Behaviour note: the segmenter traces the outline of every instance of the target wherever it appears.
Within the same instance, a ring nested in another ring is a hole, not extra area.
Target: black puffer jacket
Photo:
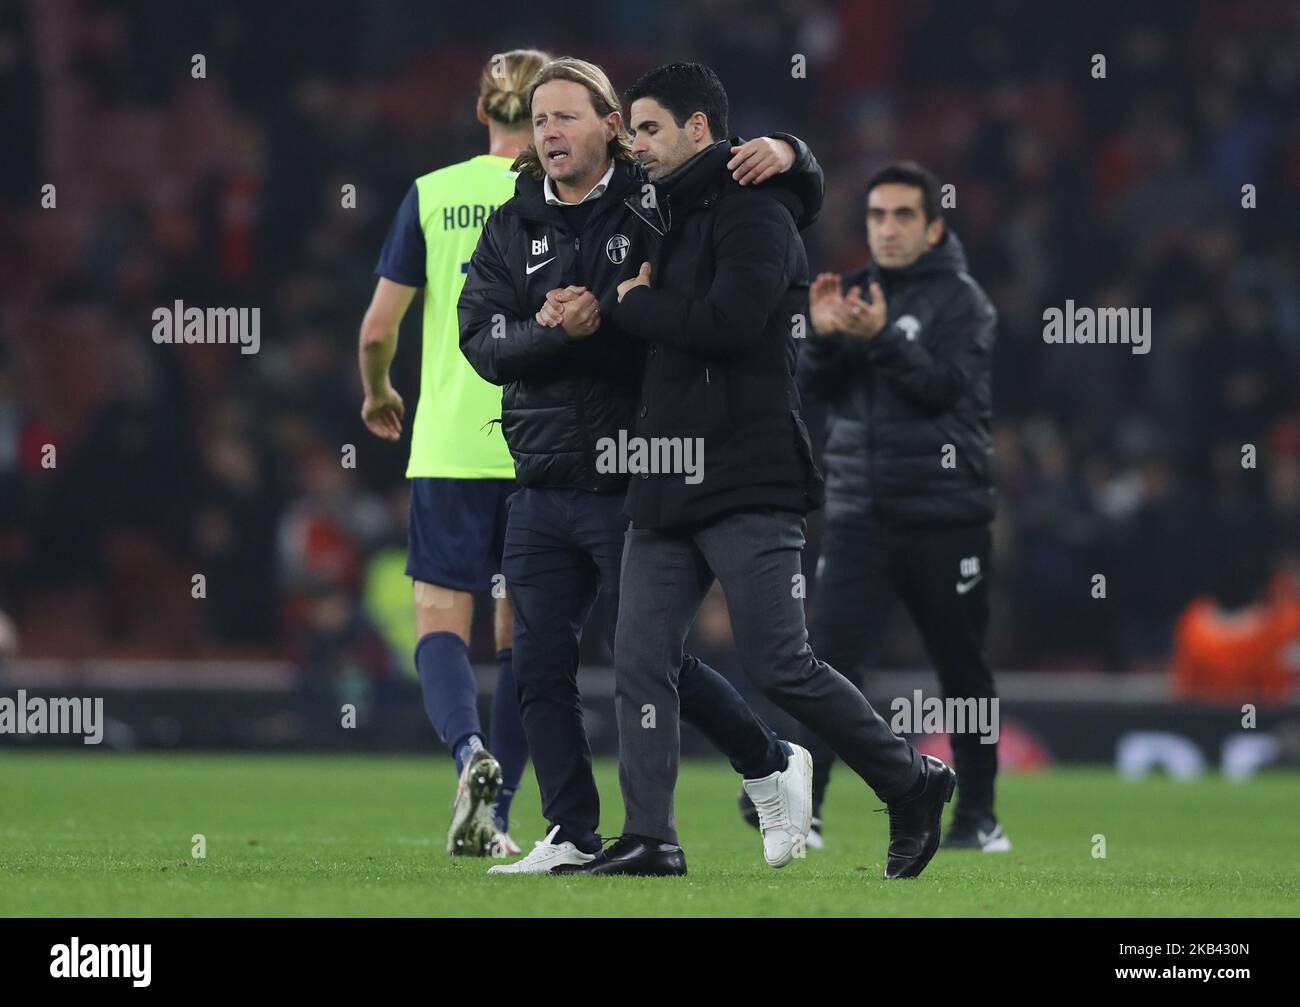
[[[648,444],[667,444],[678,438],[699,438],[703,448],[703,469],[692,481],[679,472],[646,473],[630,482],[626,510],[636,528],[664,528],[707,522],[736,511],[775,508],[805,513],[821,505],[823,486],[800,413],[795,379],[795,317],[807,309],[807,256],[796,226],[798,203],[781,187],[740,187],[718,168],[731,156],[723,143],[699,154],[661,182],[672,225],[653,266],[650,286],[631,289],[614,311],[614,321],[648,345],[636,434]]]
[[[967,273],[964,252],[956,234],[948,232],[941,242],[904,270],[880,269],[874,265],[844,277],[844,289],[860,284],[865,299],[873,278],[881,284],[889,309],[885,329],[872,341],[810,335],[799,357],[798,378],[803,395],[829,403],[829,432],[824,457],[827,485],[826,522],[860,524],[869,520],[896,527],[981,523],[990,520],[994,512],[992,460],[991,354],[996,328],[996,311],[980,286]]]
[[[503,434],[515,460],[517,480],[524,485],[608,492],[626,488],[627,473],[597,470],[597,443],[632,431],[643,350],[612,318],[618,283],[636,275],[643,261],[655,261],[670,216],[660,198],[647,199],[650,184],[639,164],[617,161],[607,190],[594,204],[579,234],[572,231],[568,209],[546,204],[541,180],[519,175],[515,196],[490,216],[472,258],[458,306],[461,350],[482,378],[504,387],[502,409]],[[549,290],[571,284],[588,287],[599,299],[602,325],[589,339],[572,340],[560,326],[544,327],[533,318]],[[806,224],[814,220],[822,201],[824,175],[807,146],[789,134],[773,133],[796,148],[796,161],[790,171],[759,188],[784,190]],[[716,169],[725,178],[725,160]]]
[[[542,182],[524,174],[518,177],[515,196],[490,216],[473,255],[458,305],[461,351],[484,379],[503,386],[502,431],[515,460],[517,480],[524,485],[611,491],[623,488],[627,477],[616,473],[597,473],[594,463],[595,441],[630,425],[638,375],[637,347],[614,327],[603,324],[589,339],[571,340],[561,326],[547,327],[534,320],[548,290],[573,284],[587,287],[600,298],[602,319],[607,315],[618,282],[635,272],[649,251],[644,243],[654,232],[625,226],[623,199],[630,193],[639,194],[639,167],[619,161],[604,195],[598,199],[580,234],[571,230],[565,209],[545,203]],[[621,243],[624,256],[616,263],[605,250]]]

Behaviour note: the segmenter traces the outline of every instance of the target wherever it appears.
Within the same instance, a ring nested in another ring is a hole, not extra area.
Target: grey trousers
[[[766,508],[729,515],[701,528],[666,531],[631,529],[626,533],[615,644],[616,704],[620,736],[620,780],[626,812],[624,832],[677,844],[674,801],[680,751],[678,679],[687,633],[715,577],[720,582],[729,607],[734,637],[743,670],[767,697],[816,734],[887,803],[910,792],[924,770],[918,754],[905,740],[895,735],[853,684],[812,654],[805,622],[801,567],[806,525],[802,515]]]

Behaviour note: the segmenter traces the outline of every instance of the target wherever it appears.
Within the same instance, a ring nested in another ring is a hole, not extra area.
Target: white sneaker
[[[787,769],[756,780],[743,780],[743,787],[757,810],[763,840],[765,861],[773,868],[783,867],[795,857],[803,857],[806,851],[811,824],[813,763],[810,753],[800,746],[791,744]]]
[[[497,832],[492,839],[491,856],[497,859],[520,855],[523,851],[507,832]]]
[[[502,783],[501,767],[488,751],[480,749],[471,755],[463,768],[458,784],[457,793],[452,805],[452,819],[448,830],[447,853],[458,856],[487,856],[491,854],[493,838],[499,832],[492,818],[492,808]]]
[[[567,841],[557,844],[552,842],[560,827],[555,825],[544,839],[536,842],[533,851],[522,859],[511,864],[496,865],[488,869],[488,874],[548,874],[556,867],[563,865],[579,865],[587,863],[595,859],[596,855],[583,853],[571,842]]]
[[[1009,852],[1012,848],[1011,842],[999,823],[991,816],[986,816],[974,823],[960,819],[955,819],[943,837],[941,848],[947,850],[980,850],[986,853]]]
[[[1009,852],[1012,848],[1011,842],[999,823],[991,832],[987,832],[982,829],[976,831],[982,852],[989,853]]]

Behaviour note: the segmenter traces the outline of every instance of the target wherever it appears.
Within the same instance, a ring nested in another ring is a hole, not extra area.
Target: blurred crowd
[[[45,0],[0,6],[0,91],[6,152],[0,159],[0,609],[12,616],[24,653],[41,656],[289,654],[323,674],[405,677],[414,635],[404,573],[406,449],[373,439],[360,423],[355,341],[387,224],[414,176],[486,150],[472,107],[478,72],[491,52],[528,45],[599,61],[621,87],[656,63],[689,58],[714,65],[731,93],[733,133],[790,130],[809,141],[827,173],[827,205],[807,239],[814,271],[864,263],[863,186],[874,168],[902,156],[919,159],[955,188],[948,219],[1001,315],[994,365],[998,486],[991,660],[995,669],[1158,669],[1168,662],[1179,617],[1197,597],[1231,610],[1261,599],[1300,556],[1300,26],[1294,3],[1253,0],[1232,4],[847,2],[714,0],[688,5],[570,3],[563,13],[394,0],[178,5],[149,1]],[[261,351],[154,344],[150,313],[179,299],[190,305],[261,307]],[[1151,308],[1152,350],[1044,344],[1042,311],[1066,303]],[[408,314],[393,380],[412,410],[418,392],[419,312]],[[695,648],[725,667],[730,650],[721,597],[712,597],[696,628]],[[881,654],[887,666],[925,663],[909,627],[900,618]],[[490,625],[481,625],[476,658],[491,659]],[[603,659],[599,632],[587,633],[592,658]],[[1106,598],[1094,598],[1094,574],[1106,576]],[[792,76],[794,54],[806,57],[806,76]]]

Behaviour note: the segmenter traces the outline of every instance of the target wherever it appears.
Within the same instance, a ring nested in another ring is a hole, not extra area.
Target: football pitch
[[[1289,916],[1300,914],[1300,774],[1272,772],[1244,785],[1213,778],[1179,784],[1162,777],[1124,783],[1108,769],[1067,769],[999,779],[999,812],[1016,849],[1008,855],[940,851],[920,880],[882,881],[888,818],[865,787],[840,766],[825,806],[827,847],[778,871],[763,864],[758,834],[741,822],[736,810],[737,778],[723,762],[685,762],[677,795],[678,822],[690,876],[670,879],[486,876],[489,860],[448,858],[443,849],[454,778],[447,758],[327,757],[35,752],[0,754],[0,915],[13,916]],[[512,834],[526,848],[543,832],[531,767],[515,804]],[[599,762],[605,833],[614,835],[622,821],[615,762]]]

